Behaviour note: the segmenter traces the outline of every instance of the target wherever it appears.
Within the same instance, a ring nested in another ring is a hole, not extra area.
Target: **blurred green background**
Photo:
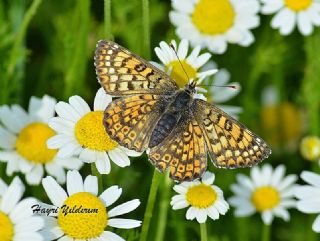
[[[142,13],[142,0],[116,0],[111,3],[111,37],[104,13],[104,2],[100,0],[63,1],[23,0],[0,0],[0,104],[19,104],[26,108],[31,96],[41,97],[46,94],[54,97],[58,100],[67,100],[70,95],[80,95],[89,103],[93,103],[93,99],[99,85],[96,79],[93,61],[95,45],[99,39],[112,39],[148,60],[158,61],[153,50],[163,40],[168,42],[172,39],[180,40],[174,35],[174,28],[170,23],[168,16],[171,6],[170,1],[158,0],[150,0],[148,12],[150,23]],[[285,164],[288,173],[300,174],[302,170],[319,171],[318,164],[304,160],[299,153],[298,145],[302,137],[309,134],[320,136],[319,120],[320,116],[320,29],[316,30],[311,36],[303,37],[297,32],[287,37],[282,36],[270,27],[270,17],[261,16],[261,25],[253,31],[257,41],[248,48],[230,45],[224,55],[213,55],[213,59],[221,67],[228,69],[231,74],[231,80],[240,82],[243,91],[229,103],[243,107],[244,112],[240,115],[240,120],[270,143],[273,150],[272,156],[263,162],[269,162],[274,166]],[[104,187],[116,184],[124,188],[124,194],[120,201],[124,201],[130,198],[139,198],[143,204],[135,211],[129,215],[142,221],[154,169],[144,156],[133,159],[130,167],[120,169],[114,164],[110,175],[103,177]],[[235,218],[231,209],[227,214],[216,221],[208,220],[209,241],[248,240],[260,240],[262,225],[260,214],[247,218]],[[288,223],[276,218],[272,226],[272,240],[309,241],[320,239],[311,229],[314,216],[302,214],[295,210],[291,210],[292,217]],[[199,223],[185,220],[185,210],[173,211],[169,208],[164,240],[187,241],[199,240]],[[160,184],[157,200],[152,219],[149,240],[154,241],[158,229],[157,218],[162,209],[169,206],[168,200],[173,194],[172,189]],[[249,174],[249,170],[218,170],[210,163],[208,168],[216,174],[216,183],[224,192],[226,198],[232,195],[229,189],[230,184],[234,182],[237,173]],[[274,86],[279,101],[270,105],[265,105],[261,102],[263,89],[268,86]],[[26,195],[33,195],[47,202],[41,187],[28,187]],[[140,229],[132,231],[116,231],[128,240],[138,240]],[[7,181],[13,178],[5,176],[5,164],[0,163],[0,177]],[[85,166],[80,173],[86,175],[90,173],[90,166]],[[151,54],[149,59],[148,39],[150,39]],[[147,26],[150,26],[150,35],[145,35]]]

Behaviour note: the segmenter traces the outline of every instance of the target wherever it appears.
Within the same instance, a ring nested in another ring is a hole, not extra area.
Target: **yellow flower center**
[[[31,123],[21,130],[17,138],[16,143],[16,149],[19,154],[26,159],[32,162],[39,163],[43,164],[52,161],[58,151],[55,149],[48,149],[46,143],[48,139],[56,134],[47,124],[43,123]]]
[[[203,184],[193,186],[189,188],[186,194],[186,198],[189,204],[194,207],[201,208],[207,208],[211,206],[216,200],[217,198],[217,194],[213,188],[211,186]]]
[[[306,9],[311,5],[312,1],[313,0],[285,0],[285,5],[289,8],[294,11],[301,11]]]
[[[94,111],[88,113],[81,118],[76,124],[75,129],[75,135],[80,144],[84,147],[87,148],[98,151],[108,151],[112,150],[118,146],[118,145],[115,141],[111,140],[107,133],[106,133],[105,129],[103,125],[103,111]]]
[[[192,15],[192,20],[193,22],[200,32],[211,35],[215,35],[224,33],[233,26],[235,16],[235,12],[233,7],[229,0],[200,0],[195,7],[194,11]]]
[[[319,138],[315,136],[310,136],[303,138],[302,142],[301,140],[300,149],[301,155],[306,159],[310,161],[316,161],[314,160],[320,159],[320,138]]]
[[[69,197],[60,208],[58,216],[58,224],[65,234],[70,237],[76,239],[89,239],[98,237],[104,230],[108,222],[108,218],[106,209],[102,201],[97,197],[90,193],[84,192],[79,192]]]
[[[256,189],[253,193],[251,198],[252,202],[258,211],[263,211],[274,208],[279,202],[280,200],[279,192],[274,188],[270,186],[264,186]]]
[[[4,213],[0,211],[0,236],[1,241],[11,241],[13,240],[14,232],[14,227],[11,221],[8,216]]]
[[[171,72],[170,77],[175,80],[179,87],[183,87],[187,84],[189,80],[186,75],[187,72],[189,79],[195,79],[197,75],[197,69],[196,69],[186,62],[186,60],[181,60],[181,63],[177,60],[175,60],[167,64],[166,68],[167,72],[170,68],[171,70]],[[186,73],[183,70],[183,68],[185,69]],[[184,66],[182,67],[181,64]]]

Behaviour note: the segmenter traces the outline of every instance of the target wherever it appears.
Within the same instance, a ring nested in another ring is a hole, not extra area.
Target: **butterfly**
[[[113,42],[104,40],[100,40],[97,44],[94,60],[98,80],[108,95],[120,97],[109,104],[104,113],[103,124],[108,135],[120,145],[132,150],[139,152],[147,151],[149,160],[156,168],[162,172],[169,168],[171,178],[178,181],[191,181],[202,176],[207,167],[208,155],[216,167],[227,168],[249,167],[260,162],[271,154],[271,150],[263,140],[236,120],[214,105],[203,100],[194,98],[196,82],[192,82],[183,88],[179,88],[175,81],[162,71],[128,50]]]

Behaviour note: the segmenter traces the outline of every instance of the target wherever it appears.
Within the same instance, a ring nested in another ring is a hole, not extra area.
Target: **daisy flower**
[[[206,64],[211,57],[211,53],[206,53],[200,54],[201,48],[200,46],[196,46],[188,56],[189,48],[189,42],[185,39],[183,39],[178,46],[175,40],[172,40],[171,43],[174,47],[174,51],[166,42],[162,41],[159,43],[160,47],[155,47],[155,52],[162,63],[162,65],[154,63],[157,67],[163,70],[173,79],[174,79],[180,88],[184,87],[191,80],[196,79],[199,85],[202,81],[202,80],[216,73],[218,69],[207,69],[206,71],[202,71],[202,67]],[[197,91],[204,92],[204,89],[197,87],[196,88]]]
[[[278,29],[282,35],[288,35],[293,32],[296,25],[297,25],[299,31],[304,35],[310,35],[313,31],[313,26],[320,26],[320,2],[316,0],[262,0],[263,6],[261,12],[264,14],[276,14],[272,20],[271,25],[273,29]]]
[[[213,173],[207,171],[200,180],[196,180],[191,182],[184,182],[178,185],[176,185],[172,188],[179,194],[172,197],[170,204],[172,205],[173,210],[181,209],[189,207],[186,213],[186,219],[191,220],[196,219],[199,223],[203,223],[207,221],[207,216],[214,220],[218,219],[220,214],[224,215],[229,208],[228,204],[224,199],[222,190],[220,188],[213,184],[215,177]]]
[[[260,8],[258,0],[187,0],[183,1],[179,0],[172,0],[172,6],[174,10],[170,12],[170,21],[177,27],[176,32],[178,36],[189,40],[193,46],[200,45],[207,48],[211,51],[215,53],[221,54],[225,52],[227,48],[227,43],[236,43],[242,46],[248,46],[255,41],[250,29],[257,27],[261,23],[258,14]]]
[[[129,166],[131,164],[128,156],[136,156],[141,154],[126,149],[120,146],[107,135],[103,123],[104,110],[112,100],[111,96],[106,94],[102,87],[100,88],[97,93],[94,100],[94,110],[91,112],[89,105],[79,96],[73,96],[69,98],[69,103],[63,102],[62,101],[56,104],[55,109],[58,115],[50,120],[49,126],[58,133],[50,138],[47,143],[49,148],[55,148],[59,149],[57,156],[63,158],[74,156],[78,157],[83,161],[89,163],[95,162],[98,171],[102,174],[109,174],[111,169],[110,159],[116,164],[121,167]]]
[[[236,194],[228,200],[231,206],[235,207],[235,216],[249,216],[256,212],[261,212],[263,222],[269,226],[272,222],[274,216],[279,217],[287,221],[290,219],[288,208],[295,207],[296,202],[293,198],[295,186],[296,188],[295,182],[297,179],[296,175],[289,175],[285,177],[285,167],[281,165],[274,169],[268,163],[261,168],[256,166],[251,169],[251,178],[241,174],[237,175],[238,184],[231,184],[231,190]]]
[[[237,82],[230,82],[230,72],[226,69],[222,68],[213,76],[207,79],[204,83],[209,86],[208,93],[206,94],[208,101],[213,103],[217,105],[221,109],[238,120],[238,115],[242,112],[242,108],[238,106],[224,105],[224,103],[230,100],[240,93],[241,89],[241,85]],[[204,66],[204,70],[209,69],[217,69],[217,65],[214,61],[210,61]],[[234,88],[222,87],[215,87],[218,86],[234,86]]]
[[[21,172],[25,174],[26,180],[30,185],[36,185],[40,183],[44,173],[44,168],[48,174],[53,176],[61,183],[65,183],[65,173],[64,169],[79,169],[83,163],[79,160],[71,157],[67,158],[61,158],[57,156],[57,150],[48,148],[46,143],[48,139],[55,135],[55,131],[48,126],[48,121],[55,115],[54,108],[56,101],[53,97],[45,96],[43,98],[31,97],[29,105],[28,113],[16,104],[10,107],[6,105],[0,107],[0,139],[0,160],[7,163],[6,173],[10,176],[15,172]]]
[[[305,213],[315,213],[320,214],[320,175],[312,172],[307,171],[303,171],[301,174],[301,178],[307,183],[310,185],[305,185],[297,187],[295,190],[295,195],[298,199],[297,204],[297,209],[302,212]],[[315,232],[320,233],[320,215],[318,215],[312,226],[312,228]]]
[[[98,186],[97,177],[89,175],[83,180],[78,171],[69,171],[67,174],[67,193],[50,175],[42,180],[43,186],[49,198],[55,207],[59,207],[59,211],[55,217],[50,216],[49,229],[51,233],[50,240],[56,239],[59,241],[107,241],[111,240],[116,241],[124,241],[124,239],[112,232],[104,230],[108,227],[127,229],[135,228],[141,226],[141,221],[130,219],[118,218],[116,217],[130,212],[134,210],[140,205],[140,201],[137,199],[129,201],[108,210],[110,206],[118,200],[123,190],[117,186],[111,186],[98,196]]]
[[[6,241],[26,241],[24,240],[40,241],[44,240],[44,239],[40,232],[44,226],[44,222],[43,218],[38,216],[34,216],[31,208],[37,201],[33,198],[26,198],[21,201],[25,188],[23,184],[17,176],[8,187],[0,178],[0,234],[1,240]]]
[[[300,152],[304,159],[305,158],[306,160],[313,161],[320,160],[320,138],[316,136],[307,136],[303,138],[300,144]]]

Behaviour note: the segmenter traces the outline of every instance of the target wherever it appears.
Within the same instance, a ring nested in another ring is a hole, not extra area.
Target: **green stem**
[[[67,98],[73,93],[76,92],[81,95],[81,91],[85,90],[85,76],[87,65],[88,58],[87,57],[87,45],[89,32],[90,18],[90,0],[82,0],[76,2],[74,13],[74,21],[70,27],[73,31],[73,34],[69,35],[71,36],[72,46],[66,50],[68,51],[67,55],[70,56],[70,63],[66,66],[65,73],[65,80],[64,97]]]
[[[36,13],[38,8],[42,1],[43,0],[34,0],[30,6],[27,10],[24,16],[23,20],[15,38],[12,49],[11,50],[9,54],[7,68],[6,66],[6,71],[4,75],[2,87],[1,86],[2,91],[1,95],[1,99],[0,103],[5,103],[8,99],[9,96],[11,96],[12,92],[17,92],[13,89],[16,85],[12,83],[12,79],[14,74],[14,71],[18,63],[19,59],[21,56],[21,47],[26,34],[27,29],[32,19]]]
[[[98,193],[101,194],[103,190],[103,183],[102,176],[97,169],[95,165],[95,163],[91,163],[91,171],[92,175],[97,177],[98,181]]]
[[[111,40],[113,40],[112,29],[111,9],[111,0],[104,0],[104,30],[106,39]]]
[[[201,241],[208,241],[207,232],[207,230],[206,223],[201,223],[200,226],[200,231]]]
[[[315,135],[320,135],[320,126],[319,128],[320,116],[319,110],[320,106],[320,94],[318,88],[320,84],[320,78],[319,80],[320,71],[319,67],[320,63],[320,48],[319,44],[320,38],[320,32],[318,29],[314,34],[306,38],[305,39],[305,47],[307,62],[305,74],[303,81],[302,92],[305,105],[308,109],[309,121],[308,120],[309,126],[309,133]]]
[[[168,209],[170,205],[169,202],[170,193],[171,189],[171,181],[169,177],[168,172],[165,176],[164,181],[160,184],[161,194],[160,202],[159,207],[159,214],[158,218],[157,229],[155,239],[155,241],[161,241],[164,239],[167,223]]]
[[[151,56],[150,47],[150,27],[149,8],[149,0],[142,0],[142,17],[143,35],[142,46],[143,56],[148,60],[150,60]]]
[[[262,236],[261,240],[264,241],[270,241],[271,225],[268,225],[264,224],[263,227],[262,232]]]
[[[146,208],[144,216],[141,234],[139,241],[146,241],[148,236],[148,233],[154,206],[156,198],[157,192],[159,186],[160,176],[161,178],[161,173],[155,169],[154,172],[150,189],[150,191]]]

